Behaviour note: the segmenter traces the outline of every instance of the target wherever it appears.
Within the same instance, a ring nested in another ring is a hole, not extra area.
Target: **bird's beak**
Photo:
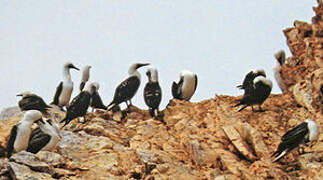
[[[137,69],[144,66],[150,65],[150,63],[139,63],[137,67]]]
[[[79,71],[80,69],[76,67],[73,65],[70,67]]]
[[[15,96],[24,96],[22,94],[18,94]]]

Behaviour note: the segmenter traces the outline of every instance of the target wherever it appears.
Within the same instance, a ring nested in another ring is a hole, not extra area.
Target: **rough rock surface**
[[[36,155],[24,152],[17,153],[10,158],[0,158],[0,179],[53,179],[113,179],[117,180],[132,179],[158,180],[171,179],[209,180],[238,179],[323,179],[322,167],[323,153],[323,132],[319,137],[318,142],[305,146],[306,154],[299,155],[295,150],[276,163],[272,163],[270,155],[275,151],[283,134],[292,127],[302,122],[307,118],[311,118],[317,122],[322,133],[323,118],[322,111],[322,82],[323,6],[322,1],[317,1],[321,3],[313,9],[316,13],[312,20],[312,24],[295,21],[295,27],[284,30],[290,50],[293,55],[281,69],[282,76],[291,91],[284,94],[270,95],[263,105],[265,112],[252,112],[250,107],[240,112],[234,106],[242,96],[236,97],[222,95],[196,103],[175,100],[171,100],[167,108],[163,111],[165,124],[150,117],[148,111],[132,107],[130,112],[125,119],[116,118],[111,112],[99,111],[87,114],[84,123],[75,118],[61,133],[62,138],[56,149],[51,152],[40,152]],[[0,148],[3,156],[5,150],[6,138],[9,134],[11,127],[22,118],[19,114],[0,121]],[[50,116],[59,121],[65,114],[54,109]]]

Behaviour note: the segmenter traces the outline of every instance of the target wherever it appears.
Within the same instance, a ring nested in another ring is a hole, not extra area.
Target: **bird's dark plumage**
[[[256,77],[260,76],[264,76],[265,78],[264,74],[260,73],[261,72],[250,71],[245,77],[243,82],[242,85],[238,85],[237,88],[242,89],[244,89],[246,93],[250,93],[248,92],[252,91],[253,87],[253,81]]]
[[[24,111],[29,110],[38,110],[43,113],[47,113],[47,110],[51,107],[47,105],[42,98],[34,94],[30,94],[30,95],[23,96],[23,97],[18,103],[20,109]]]
[[[305,138],[309,131],[307,127],[307,123],[305,121],[294,128],[285,133],[281,139],[281,143],[279,145],[277,149],[272,156],[276,158],[275,161],[277,161],[283,157],[289,152],[294,149],[300,144],[308,142],[309,140]],[[287,153],[282,154],[285,150],[286,152]]]
[[[59,103],[59,97],[62,91],[63,87],[63,82],[60,82],[60,83],[56,89],[55,95],[52,103],[50,104],[58,105]]]
[[[50,140],[51,139],[50,135],[44,133],[40,130],[39,132],[39,130],[33,134],[30,138],[28,146],[26,150],[28,152],[34,153],[35,154],[39,152],[42,148],[46,146],[46,145]]]
[[[7,148],[7,157],[9,157],[13,154],[11,153],[14,153],[14,143],[17,135],[18,127],[19,124],[16,124],[16,126],[15,124],[11,130],[9,138],[7,141],[6,150]]]
[[[98,92],[96,91],[95,91],[92,96],[91,102],[90,106],[93,108],[100,109],[105,109],[107,108],[104,104]]]
[[[182,99],[182,93],[181,89],[183,84],[183,80],[182,77],[178,83],[174,82],[173,81],[172,88],[172,94],[175,99]]]
[[[136,76],[131,76],[125,80],[116,88],[113,100],[108,106],[109,109],[107,110],[111,110],[114,106],[118,105],[123,102],[130,100],[136,93],[140,85],[140,79]]]
[[[263,102],[267,99],[270,94],[272,87],[272,85],[267,84],[265,84],[263,80],[259,80],[261,81],[253,82],[254,84],[251,86],[250,90],[246,91],[245,92],[243,97],[238,104],[235,105],[235,107],[242,105],[244,106],[240,109],[239,108],[239,112],[246,108],[246,107],[251,106],[257,104],[259,105],[259,110],[262,111],[261,106]],[[271,84],[271,82],[270,80],[266,80],[270,83]],[[266,79],[264,78],[256,78],[259,79]]]
[[[65,122],[64,126],[63,127],[67,125],[69,122],[75,118],[84,116],[85,115],[86,115],[88,107],[89,107],[91,98],[91,94],[90,93],[86,91],[82,91],[73,99],[70,105],[67,109],[66,116],[61,122]]]
[[[159,106],[161,101],[162,95],[161,89],[159,83],[157,82],[149,82],[145,85],[144,90],[144,99],[147,106],[149,106],[149,110],[150,114],[152,117],[156,116],[154,112],[156,110],[158,111]]]

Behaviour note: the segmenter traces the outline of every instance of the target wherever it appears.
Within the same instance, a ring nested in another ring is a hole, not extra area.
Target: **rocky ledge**
[[[171,100],[163,112],[165,123],[151,118],[147,111],[132,107],[129,114],[122,120],[119,115],[110,112],[102,111],[87,114],[84,123],[75,118],[61,133],[62,138],[56,149],[52,152],[40,152],[35,155],[24,151],[14,155],[9,159],[0,157],[0,179],[137,179],[153,180],[164,179],[188,179],[195,180],[208,179],[212,180],[235,179],[323,179],[323,132],[317,142],[304,147],[306,153],[300,154],[295,150],[275,164],[271,162],[271,155],[276,149],[283,134],[289,129],[309,118],[315,120],[322,133],[323,115],[323,25],[323,2],[318,0],[318,6],[313,8],[316,14],[312,20],[312,24],[295,21],[295,27],[284,30],[288,44],[293,56],[288,58],[287,63],[281,67],[280,72],[284,83],[288,85],[289,91],[283,94],[271,95],[263,105],[265,112],[254,112],[248,108],[239,113],[237,108],[233,107],[241,97],[219,95],[211,99],[196,103],[175,100]],[[12,126],[22,118],[20,113],[0,121],[0,155],[4,155],[6,140]],[[65,113],[58,111],[52,111],[51,118],[61,119]]]

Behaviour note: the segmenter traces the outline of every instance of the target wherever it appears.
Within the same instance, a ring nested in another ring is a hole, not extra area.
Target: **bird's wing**
[[[30,136],[29,141],[33,138],[43,132],[41,131],[40,127],[38,127],[32,131]]]
[[[81,90],[79,91],[82,91],[85,85],[85,82],[81,82],[80,85],[79,89]]]
[[[161,87],[160,89],[159,83],[147,83],[144,89],[144,99],[146,104],[150,107],[152,107],[157,108],[161,102],[162,94]]]
[[[301,139],[305,137],[305,136],[308,132],[307,123],[304,122],[302,123],[290,130],[285,133],[282,138],[282,141],[286,141],[286,142],[295,140],[296,139]]]
[[[7,156],[10,157],[14,150],[14,143],[17,135],[18,125],[18,123],[16,126],[15,124],[11,130],[9,138],[7,142],[7,143],[6,147],[8,152],[7,151]]]
[[[172,87],[172,94],[174,98],[179,99],[180,99],[180,94],[178,93],[179,87],[177,83],[175,82],[173,82]]]
[[[95,108],[104,109],[106,109],[106,106],[104,105],[102,100],[99,94],[97,93],[99,92],[95,92],[92,96],[91,106]]]
[[[116,89],[114,100],[115,102],[118,99],[122,100],[120,101],[123,102],[125,100],[133,97],[137,91],[140,84],[140,83],[139,79],[135,76],[131,76],[125,80],[120,84],[119,85]]]
[[[52,104],[58,105],[59,103],[59,97],[62,91],[63,87],[63,82],[60,82],[60,83],[56,89],[55,95],[53,100]]]
[[[22,98],[19,102],[19,107],[23,110],[29,110],[33,109],[43,111],[50,107],[44,102],[42,98],[36,95],[32,95]]]
[[[198,78],[196,74],[194,77],[195,77],[195,82],[194,93],[197,87],[198,82]]]
[[[254,79],[253,71],[250,71],[245,77],[241,87],[241,89],[244,89],[252,85],[253,77]]]
[[[47,134],[46,134],[43,133],[39,134],[35,136],[31,139],[30,140],[26,151],[28,152],[35,153],[39,152],[50,140],[51,137]]]
[[[88,92],[82,91],[80,94],[73,99],[69,107],[68,108],[67,112],[67,116],[72,116],[67,118],[72,118],[72,119],[76,118],[75,115],[81,115],[81,116],[85,115],[90,104],[91,95]]]

